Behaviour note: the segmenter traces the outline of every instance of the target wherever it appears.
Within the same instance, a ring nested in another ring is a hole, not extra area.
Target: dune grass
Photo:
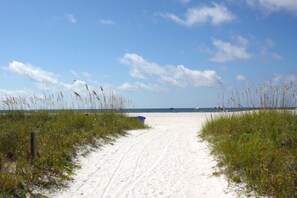
[[[281,90],[276,89],[274,85],[270,88],[265,85],[261,88],[262,92],[256,91],[254,98],[248,95],[249,103],[256,104],[262,109],[256,111],[228,114],[224,114],[220,117],[212,118],[206,122],[200,134],[201,138],[209,142],[212,150],[212,153],[218,157],[222,172],[226,174],[235,182],[243,182],[247,185],[248,189],[260,196],[283,197],[297,197],[297,115],[295,110],[286,110],[286,107],[293,107],[296,103],[296,87],[291,83],[288,85],[279,86]],[[231,98],[236,105],[239,102]]]
[[[31,112],[17,111],[13,111],[0,115],[0,197],[5,197],[16,193],[24,198],[24,193],[31,192],[32,186],[38,186],[44,188],[48,188],[54,186],[60,186],[70,179],[74,169],[78,167],[73,161],[73,157],[85,146],[99,146],[98,140],[107,140],[114,137],[125,135],[125,130],[144,128],[144,125],[136,119],[129,118],[124,115],[110,111],[98,113],[87,114],[70,111],[61,111],[54,113],[50,113],[46,111]],[[30,132],[36,132],[36,157],[31,160],[30,153]]]
[[[225,173],[236,182],[245,182],[249,188],[255,191],[259,195],[263,195],[277,197],[297,197],[297,116],[297,115],[289,111],[260,111],[258,112],[251,112],[235,115],[224,116],[219,118],[210,120],[204,127],[201,134],[201,137],[208,140],[212,144],[213,153],[218,156],[221,165],[225,167]]]
[[[0,198],[5,197],[26,197],[26,193],[35,197],[42,197],[42,195],[36,195],[31,190],[37,187],[44,188],[59,187],[63,186],[71,177],[75,168],[79,168],[73,161],[74,157],[79,153],[87,153],[93,147],[97,147],[104,143],[109,142],[118,137],[126,134],[126,130],[146,128],[146,126],[134,118],[130,118],[123,114],[114,110],[124,108],[127,102],[120,96],[113,93],[106,94],[102,87],[91,87],[86,84],[78,91],[51,93],[24,97],[14,96],[10,96],[0,97]],[[32,131],[36,134],[36,154],[33,159],[30,148],[30,137]]]

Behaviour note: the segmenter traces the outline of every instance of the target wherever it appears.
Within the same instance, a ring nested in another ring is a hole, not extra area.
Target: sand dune
[[[215,170],[216,162],[210,153],[206,143],[198,140],[197,135],[206,119],[211,114],[203,113],[147,113],[142,115],[146,117],[146,123],[152,128],[143,130],[130,131],[128,137],[122,137],[112,144],[106,145],[99,149],[91,153],[86,157],[80,157],[79,161],[82,168],[76,171],[73,181],[69,183],[69,187],[52,193],[47,194],[51,197],[148,197],[239,197],[236,193],[228,187],[228,183],[224,176],[212,176]]]

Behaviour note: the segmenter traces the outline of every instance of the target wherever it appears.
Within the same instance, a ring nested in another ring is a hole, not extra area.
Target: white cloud
[[[146,90],[156,92],[162,92],[166,90],[160,87],[156,84],[148,83],[147,84],[138,82],[132,83],[131,83],[126,82],[122,84],[119,88],[120,90],[125,91],[131,91]]]
[[[115,25],[115,22],[111,20],[107,19],[101,19],[100,22],[100,24],[105,25]]]
[[[279,61],[283,60],[283,57],[280,55],[276,53],[272,53],[270,54],[273,60],[275,60]]]
[[[246,81],[246,77],[242,75],[237,75],[235,79],[238,81]]]
[[[282,61],[283,59],[284,58],[280,55],[276,53],[268,51],[268,50],[267,48],[263,48],[260,53],[262,57],[275,60],[276,61]]]
[[[29,64],[25,64],[17,61],[13,61],[9,64],[8,68],[9,70],[18,74],[29,78],[40,83],[45,83],[56,84],[58,83],[58,79],[55,77],[53,73],[45,71],[40,68],[32,66]]]
[[[297,75],[295,74],[277,74],[273,77],[272,82],[275,84],[280,84],[284,83],[297,82]]]
[[[190,2],[190,0],[178,0],[178,2],[185,4]]]
[[[61,103],[51,104],[45,108],[62,108],[58,105],[63,105],[63,107],[71,108],[76,107],[80,108],[81,107],[74,98],[75,92],[82,96],[86,105],[89,105],[89,100],[84,100],[90,98],[90,93],[94,93],[93,90],[97,93],[99,98],[102,98],[103,91],[101,91],[101,87],[103,87],[105,95],[109,96],[114,86],[109,86],[106,84],[98,83],[96,80],[88,84],[82,80],[75,80],[69,83],[58,80],[53,73],[45,71],[37,67],[31,66],[30,64],[26,64],[16,61],[12,61],[5,69],[30,79],[37,83],[34,92],[25,88],[25,89],[10,90],[0,89],[0,109],[3,108],[7,108],[1,101],[11,97],[20,97],[24,99],[32,97],[38,97],[38,104],[33,107],[27,107],[30,108],[44,108],[45,103],[43,102],[48,102],[42,99],[46,97],[50,97],[51,98],[58,94],[63,93],[64,101],[61,101]],[[81,72],[79,76],[83,75],[88,76],[91,74],[85,72]],[[26,107],[20,107],[23,105],[16,104],[15,108],[28,108]],[[78,73],[71,71],[75,76]],[[89,78],[87,82],[90,82]]]
[[[120,90],[127,91],[134,91],[136,88],[137,90],[136,86],[127,82],[123,83],[119,88]]]
[[[115,89],[117,88],[110,84],[105,84],[99,83],[96,81],[94,81],[90,83],[88,83],[85,81],[77,79],[78,80],[75,80],[71,83],[66,83],[62,82],[58,85],[60,85],[60,88],[57,90],[61,90],[61,89],[67,93],[67,95],[71,95],[75,94],[74,92],[78,93],[83,98],[89,98],[90,95],[88,94],[93,93],[94,90],[98,95],[100,98],[100,95],[104,92],[108,97],[109,93],[115,93]],[[102,92],[101,88],[102,86],[103,90]]]
[[[16,97],[24,97],[33,96],[35,94],[32,90],[26,89],[20,89],[10,90],[0,89],[0,96],[3,97],[11,96]]]
[[[264,44],[261,49],[260,54],[263,58],[267,58],[269,60],[273,59],[271,60],[279,61],[283,60],[283,57],[281,55],[274,52],[272,52],[269,50],[275,46],[275,42],[271,39],[267,38],[266,40],[265,38]]]
[[[133,77],[143,79],[147,78],[142,74],[144,73],[152,75],[162,75],[166,73],[166,71],[161,67],[157,64],[152,62],[146,61],[145,59],[140,56],[136,54],[127,53],[122,57],[120,58],[120,62],[124,64],[128,65],[131,67],[130,74]]]
[[[217,87],[222,85],[223,84],[221,78],[217,75],[215,71],[211,70],[206,70],[202,71],[194,70],[189,69],[182,65],[179,65],[179,66],[172,68],[172,71],[170,76],[166,76],[169,77],[172,75],[172,79],[175,80],[179,81],[181,85],[188,86],[186,85],[197,87]]]
[[[70,71],[72,75],[76,78],[91,78],[92,75],[88,72],[87,71],[79,72],[77,72],[72,70]]]
[[[44,91],[44,90],[57,92],[58,91],[62,89],[65,90],[72,92],[74,91],[87,94],[89,93],[86,88],[87,82],[86,82],[82,80],[74,80],[73,83],[66,83],[58,80],[53,73],[46,71],[42,70],[41,68],[35,67],[29,64],[25,64],[20,62],[14,61],[12,61],[6,69],[18,74],[26,77],[39,83],[38,85],[39,89]],[[88,78],[92,75],[88,72],[84,72],[78,73],[74,71],[70,72],[77,78],[75,79],[80,79],[83,77]],[[96,85],[92,86],[93,85],[88,85],[89,90],[100,90],[100,88],[99,83],[95,81]],[[111,86],[104,86],[105,91],[107,87],[112,87]],[[93,83],[90,84],[94,84],[94,81]]]
[[[168,18],[181,25],[188,26],[192,26],[198,24],[204,24],[208,22],[212,24],[213,25],[219,25],[223,23],[231,22],[232,21],[236,18],[234,14],[230,11],[228,9],[225,5],[213,3],[213,5],[208,7],[209,6],[204,6],[193,8],[188,9],[185,15],[185,19],[181,19],[181,18],[173,14],[169,13],[165,14],[161,14],[164,18]]]
[[[217,48],[217,50],[214,55],[210,60],[215,62],[219,62],[224,63],[222,62],[232,61],[237,59],[246,60],[251,58],[251,54],[246,51],[246,48],[248,44],[248,40],[243,37],[238,37],[237,40],[237,44],[233,44],[226,42],[224,42],[218,39],[214,39],[213,41],[213,45]]]
[[[65,16],[67,20],[71,23],[76,23],[77,22],[76,17],[72,14],[66,13]]]
[[[88,97],[89,96],[89,92],[92,92],[92,90],[100,90],[100,88],[98,85],[96,89],[95,86],[91,85],[88,85],[88,83],[82,80],[74,80],[72,84],[70,83],[65,83],[61,82],[60,85],[62,85],[62,87],[66,88],[66,90],[71,92],[73,94],[75,92],[79,93],[80,95],[84,97]]]
[[[131,67],[130,74],[133,77],[145,79],[151,77],[161,82],[169,84],[173,86],[182,87],[188,86],[201,87],[217,87],[222,85],[223,83],[220,77],[216,73],[215,71],[209,70],[200,71],[198,70],[192,70],[182,65],[174,66],[161,66],[156,63],[148,61],[136,54],[132,54],[126,53],[121,59],[120,57],[120,62],[127,65]],[[137,70],[137,76],[135,74]],[[129,87],[127,84],[127,90]]]
[[[266,39],[265,39],[264,43],[266,44],[264,45],[270,48],[274,47],[275,43],[272,39],[268,38]]]
[[[82,76],[86,78],[90,78],[91,76],[92,75],[88,72],[84,71],[85,72],[81,72]]]
[[[245,38],[241,36],[237,36],[236,39],[237,39],[237,43],[238,45],[247,47],[249,42],[248,39]]]
[[[79,91],[86,90],[86,84],[88,84],[84,81],[80,80],[74,80],[72,84],[62,83],[61,84],[68,89],[74,90],[75,91]]]
[[[286,11],[294,14],[297,15],[297,1],[295,0],[246,0],[247,4],[253,7],[258,7],[262,9],[267,12]]]
[[[31,90],[27,89],[16,89],[12,90],[0,89],[0,108],[1,110],[8,109],[24,109],[28,107],[27,99],[29,99],[29,97],[38,97],[38,95]]]

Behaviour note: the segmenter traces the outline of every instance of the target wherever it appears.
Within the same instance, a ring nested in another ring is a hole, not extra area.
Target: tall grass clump
[[[242,90],[234,89],[232,92],[230,97],[227,102],[227,106],[235,108],[238,107],[255,108],[266,109],[271,108],[269,109],[289,108],[297,106],[297,84],[292,81],[288,82],[278,83],[272,81],[268,83],[264,83],[258,87],[253,89],[254,88],[247,87]]]
[[[283,197],[297,197],[297,117],[296,110],[289,110],[288,107],[293,107],[296,103],[296,89],[291,82],[289,85],[280,85],[281,90],[276,89],[270,90],[264,84],[258,97],[261,110],[238,113],[226,114],[217,118],[211,118],[204,126],[200,135],[204,139],[210,142],[212,153],[218,157],[219,163],[222,167],[222,171],[228,175],[234,182],[244,182],[250,190],[254,191],[260,196]],[[255,103],[254,97],[247,99]],[[280,93],[280,95],[275,95],[275,93]]]
[[[28,193],[35,196],[32,190],[34,187],[47,188],[61,186],[71,178],[74,169],[79,167],[74,163],[73,158],[82,150],[88,151],[90,147],[98,147],[103,142],[125,134],[127,130],[145,128],[144,124],[112,109],[117,108],[125,103],[121,99],[112,94],[112,101],[108,101],[109,97],[107,97],[103,94],[95,94],[87,87],[90,94],[86,99],[80,92],[73,95],[78,94],[76,104],[82,106],[88,107],[86,114],[83,109],[78,111],[71,109],[57,109],[52,112],[55,102],[62,106],[66,107],[66,101],[62,101],[62,93],[58,93],[59,99],[53,96],[40,98],[36,97],[31,97],[32,101],[20,98],[8,97],[2,100],[2,106],[6,109],[0,112],[0,197],[12,197],[14,196],[25,197]],[[36,137],[36,155],[33,159],[30,152],[30,133],[35,131]],[[28,104],[32,109],[28,109]]]

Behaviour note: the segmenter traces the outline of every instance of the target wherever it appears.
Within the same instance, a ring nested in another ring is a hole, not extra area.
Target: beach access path
[[[145,123],[152,127],[148,129],[129,131],[127,136],[118,138],[115,142],[105,145],[86,156],[78,159],[81,169],[76,170],[76,174],[68,187],[46,194],[50,197],[67,197],[71,198],[78,197],[143,197],[218,197],[238,197],[238,194],[228,186],[228,182],[224,175],[214,176],[213,174],[216,170],[216,160],[210,155],[210,151],[206,142],[202,142],[197,136],[203,124],[212,115],[209,113],[140,113],[133,116],[141,115],[146,117]]]

